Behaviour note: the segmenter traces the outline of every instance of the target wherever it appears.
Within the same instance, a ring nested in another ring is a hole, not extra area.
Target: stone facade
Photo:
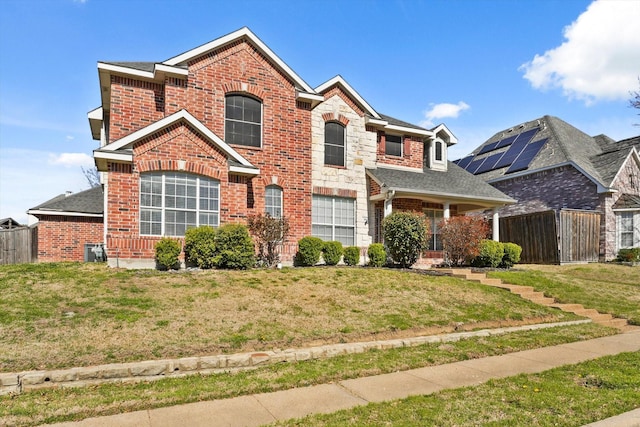
[[[334,88],[329,91],[330,97],[312,110],[312,181],[315,194],[322,194],[317,188],[327,188],[335,190],[327,195],[333,195],[353,193],[356,200],[356,235],[355,242],[356,246],[365,247],[372,243],[372,234],[369,224],[364,222],[363,218],[369,218],[371,208],[368,201],[367,182],[365,168],[370,168],[376,166],[376,132],[366,131],[364,113],[351,102],[348,102],[348,97],[338,88]],[[345,127],[346,151],[345,167],[325,165],[324,160],[325,122],[340,120]]]

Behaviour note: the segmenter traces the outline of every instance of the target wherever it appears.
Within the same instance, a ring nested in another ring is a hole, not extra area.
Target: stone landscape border
[[[350,343],[332,344],[306,348],[242,353],[227,355],[206,356],[111,364],[55,370],[26,371],[17,373],[0,373],[0,394],[19,394],[26,391],[42,388],[61,387],[78,387],[93,384],[120,382],[148,381],[168,378],[177,378],[189,375],[222,373],[254,368],[270,364],[328,358],[348,354],[362,353],[374,349],[383,350],[395,348],[412,347],[424,344],[455,342],[467,338],[500,335],[513,332],[533,330],[590,323],[592,319],[583,320],[529,325],[491,329],[485,329],[474,331],[386,340]]]

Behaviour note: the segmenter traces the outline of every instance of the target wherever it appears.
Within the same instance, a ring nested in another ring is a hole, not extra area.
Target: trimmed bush
[[[456,216],[441,221],[439,225],[445,258],[445,263],[456,266],[461,265],[471,260],[479,254],[480,246],[481,241],[487,237],[489,230],[489,226],[486,220],[480,217],[464,216]]]
[[[163,238],[155,244],[155,260],[159,268],[164,270],[173,269],[179,269],[179,256],[181,249],[179,242],[176,240],[168,238]]]
[[[369,260],[369,265],[373,267],[381,267],[385,265],[387,256],[386,251],[383,244],[379,243],[374,243],[369,246],[367,253]]]
[[[241,224],[227,224],[218,228],[215,238],[215,246],[216,250],[213,259],[213,263],[217,268],[238,269],[247,269],[255,266],[255,248],[247,227]]]
[[[296,266],[312,266],[318,263],[324,244],[324,243],[319,237],[306,236],[299,240],[298,245],[298,251],[296,254],[294,262]]]
[[[620,249],[617,256],[617,261],[622,262],[640,262],[640,248],[628,248],[626,249]]]
[[[350,246],[344,249],[343,260],[345,264],[351,266],[358,265],[360,261],[360,249],[355,246]]]
[[[248,226],[251,233],[256,239],[258,246],[258,260],[260,264],[269,267],[277,264],[280,260],[279,245],[285,241],[289,232],[289,222],[285,217],[279,218],[274,218],[268,214],[264,215],[260,214],[248,217]]]
[[[341,242],[337,241],[325,241],[322,250],[322,255],[326,265],[334,266],[338,264],[342,257],[344,251]]]
[[[504,245],[500,242],[486,239],[481,241],[480,245],[479,254],[472,260],[472,265],[478,267],[490,267],[495,268],[502,262],[504,255]]]
[[[521,246],[514,243],[506,242],[508,243],[503,243],[504,255],[500,266],[506,268],[510,268],[519,262],[521,256],[522,250]]]
[[[395,212],[384,218],[382,225],[385,244],[393,261],[403,267],[409,267],[415,263],[422,252],[428,248],[429,228],[424,216],[409,212]]]
[[[185,244],[184,248],[186,261],[191,264],[195,265],[200,268],[209,269],[214,267],[213,261],[216,251],[215,238],[216,240],[216,229],[210,226],[200,226],[200,227],[188,229],[185,234]]]

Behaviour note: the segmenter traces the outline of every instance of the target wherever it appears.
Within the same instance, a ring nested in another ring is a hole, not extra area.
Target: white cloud
[[[53,153],[50,153],[48,163],[52,165],[59,165],[67,167],[74,167],[78,166],[85,167],[93,166],[94,162],[92,157],[84,153],[61,153],[57,154]]]
[[[77,192],[90,188],[87,180],[82,172],[80,165],[76,164],[54,163],[51,159],[59,159],[62,155],[45,151],[25,149],[3,148],[0,153],[0,218],[11,217],[23,224],[36,219],[28,216],[26,210],[36,206],[54,197],[67,191]]]
[[[564,29],[565,42],[541,55],[537,55],[519,68],[535,89],[543,90],[561,88],[565,96],[583,101],[587,104],[600,100],[612,100],[629,99],[629,91],[636,88],[638,75],[640,71],[640,38],[637,25],[640,21],[640,2],[629,0],[596,0],[571,24]]]
[[[423,127],[431,127],[436,123],[433,121],[445,118],[457,118],[461,112],[470,108],[465,102],[461,101],[456,104],[446,103],[434,104],[430,104],[431,109],[425,112],[425,120],[420,123]]]

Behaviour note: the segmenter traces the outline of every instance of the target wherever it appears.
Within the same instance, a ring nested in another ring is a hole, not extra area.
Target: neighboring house
[[[518,217],[526,223],[526,215],[551,211],[556,215],[555,230],[550,232],[556,246],[555,260],[550,258],[543,261],[561,262],[612,260],[620,248],[640,246],[640,136],[616,142],[604,135],[592,137],[556,117],[545,116],[497,133],[468,156],[456,161],[459,166],[483,179],[504,193],[518,200],[517,204],[511,205],[500,210],[503,223]],[[516,242],[534,251],[543,239],[540,231],[531,230],[521,236],[522,240]],[[503,237],[510,227],[501,226]]]
[[[12,218],[9,217],[7,218],[0,219],[0,230],[6,230],[25,227],[25,225],[23,225],[18,222]]]
[[[458,141],[444,124],[430,130],[377,113],[340,75],[313,89],[246,27],[162,62],[98,62],[102,106],[88,113],[93,138],[101,142],[93,154],[104,186],[104,223],[99,241],[104,242],[111,266],[153,267],[154,246],[162,236],[181,238],[189,227],[246,221],[248,215],[265,213],[290,219],[290,237],[283,249],[284,261],[292,261],[298,239],[310,235],[364,248],[380,238],[380,223],[393,209],[425,212],[435,224],[440,217],[498,208],[515,201],[447,160],[447,148]],[[436,232],[429,257],[441,258],[440,245]],[[53,214],[42,206],[31,211],[53,220]],[[94,218],[93,226],[102,227],[102,210]]]
[[[38,262],[67,261],[87,261],[87,248],[91,248],[103,242],[104,229],[103,220],[103,188],[99,186],[77,193],[67,192],[28,210],[27,213],[38,218]]]

